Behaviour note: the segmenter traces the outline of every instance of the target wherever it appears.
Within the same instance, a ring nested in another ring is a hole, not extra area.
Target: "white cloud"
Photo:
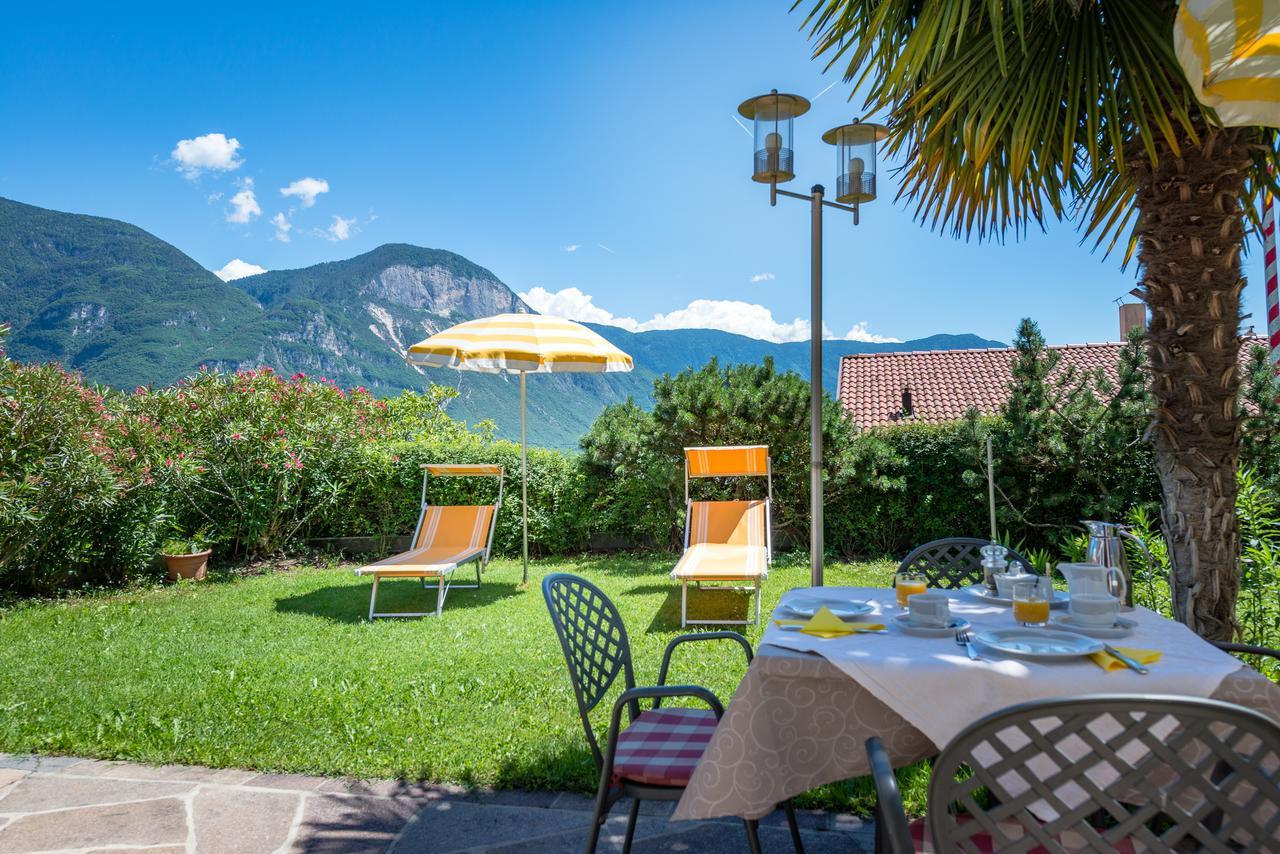
[[[332,222],[326,231],[329,239],[334,242],[347,240],[351,235],[351,228],[357,222],[355,217],[348,219],[335,215]]]
[[[204,135],[178,141],[171,154],[172,159],[176,162],[178,170],[187,178],[193,180],[205,171],[230,171],[238,168],[244,161],[236,155],[241,145],[237,139],[227,137],[221,133],[210,133]]]
[[[262,211],[253,190],[253,179],[245,178],[241,185],[241,189],[231,197],[230,202],[232,210],[226,213],[226,221],[234,223],[247,223],[253,218],[261,215]]]
[[[901,343],[902,339],[874,334],[868,331],[866,320],[853,325],[847,333],[843,336],[843,340],[847,340],[871,343]]]
[[[212,204],[222,199],[224,195],[224,193],[220,191],[209,194],[207,198],[207,203]]]
[[[551,292],[541,287],[535,287],[526,293],[520,293],[519,297],[532,308],[539,313],[586,322],[617,326],[633,331],[638,329],[639,323],[632,318],[616,317],[610,312],[594,304],[593,297],[574,287],[566,288],[556,292]]]
[[[776,278],[774,273],[769,272],[765,272],[750,276],[750,281],[753,283],[757,283],[774,280]]]
[[[601,243],[598,243],[597,246],[601,249],[611,254],[616,255],[616,251],[609,247]]]
[[[541,287],[535,287],[518,296],[537,312],[585,322],[616,326],[634,332],[663,329],[705,328],[723,331],[774,342],[808,341],[810,334],[810,322],[797,317],[789,322],[777,321],[768,307],[736,300],[695,300],[686,307],[664,314],[660,313],[643,322],[630,317],[616,316],[594,302],[594,297],[573,286],[553,292]],[[900,339],[875,335],[867,330],[864,322],[855,325],[843,339],[875,343],[896,342]],[[824,325],[824,338],[833,340],[837,337]]]
[[[810,331],[808,320],[797,318],[788,323],[776,321],[769,309],[761,305],[734,300],[715,300],[699,299],[692,302],[685,308],[658,315],[640,325],[641,330],[656,329],[710,328],[775,342],[808,340]]]
[[[291,183],[286,187],[280,189],[281,195],[288,197],[296,197],[300,199],[302,207],[309,208],[313,206],[318,195],[329,192],[330,188],[328,180],[305,177]]]
[[[226,282],[267,272],[266,268],[236,258],[230,261],[219,270],[213,271],[216,276]]]
[[[569,244],[562,247],[563,251],[570,253],[576,252],[580,248],[580,244]]]
[[[291,238],[290,233],[293,227],[286,214],[282,212],[278,212],[271,218],[271,222],[275,229],[274,239],[280,242],[290,242]]]

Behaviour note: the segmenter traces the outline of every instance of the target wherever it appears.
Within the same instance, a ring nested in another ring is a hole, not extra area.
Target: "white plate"
[[[851,619],[871,613],[874,609],[869,602],[819,595],[801,595],[790,598],[781,605],[784,609],[798,617],[812,617],[825,605],[834,615],[842,619]]]
[[[963,588],[964,592],[981,600],[993,604],[1012,606],[1012,599],[989,593],[984,584],[976,584]],[[1055,590],[1050,605],[1051,609],[1065,608],[1069,601],[1069,594],[1065,591]]]
[[[973,638],[981,645],[992,650],[1021,657],[1053,659],[1074,658],[1101,651],[1104,645],[1100,641],[1088,638],[1076,633],[1043,628],[1020,628],[981,631]]]
[[[1052,621],[1059,628],[1092,637],[1107,639],[1123,638],[1131,634],[1137,625],[1137,621],[1119,617],[1115,625],[1110,627],[1102,627],[1081,625],[1075,621],[1070,613],[1056,616]]]
[[[892,619],[894,625],[905,633],[927,637],[944,637],[953,636],[956,632],[968,629],[971,625],[968,621],[958,617],[951,617],[946,626],[922,625],[912,622],[909,614],[895,614]]]

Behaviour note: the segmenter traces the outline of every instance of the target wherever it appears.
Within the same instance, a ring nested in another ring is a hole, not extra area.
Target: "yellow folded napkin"
[[[1155,650],[1120,647],[1115,647],[1116,650],[1142,664],[1147,665],[1157,662],[1162,658],[1162,652]],[[1107,671],[1111,671],[1128,669],[1124,663],[1105,651],[1099,651],[1088,656],[1092,661]]]
[[[884,624],[866,623],[848,623],[837,616],[824,605],[808,621],[796,620],[774,620],[775,624],[781,626],[801,626],[800,631],[817,637],[830,639],[860,632],[876,632],[885,630]]]

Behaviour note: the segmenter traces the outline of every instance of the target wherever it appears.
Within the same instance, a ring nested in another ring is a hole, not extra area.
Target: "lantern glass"
[[[887,129],[883,126],[872,123],[853,122],[830,130],[822,136],[825,141],[835,146],[837,158],[837,188],[836,199],[839,203],[858,205],[872,201],[876,198],[877,142],[887,134]]]
[[[753,120],[753,180],[763,183],[782,183],[794,179],[793,119],[808,110],[809,102],[800,96],[781,94],[775,90],[769,94],[750,99],[739,106],[740,115]]]

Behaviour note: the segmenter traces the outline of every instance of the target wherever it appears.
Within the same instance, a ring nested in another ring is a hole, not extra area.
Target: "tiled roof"
[[[855,422],[864,428],[893,425],[903,421],[903,390],[910,389],[913,414],[910,423],[941,423],[961,419],[971,406],[986,414],[996,414],[1008,396],[1014,349],[981,349],[896,352],[845,355],[841,363],[838,388],[839,401]],[[1052,347],[1063,355],[1058,370],[1074,365],[1079,370],[1103,369],[1113,381],[1122,343],[1096,343]],[[1252,344],[1263,344],[1262,339],[1247,339],[1240,355],[1243,362]]]

